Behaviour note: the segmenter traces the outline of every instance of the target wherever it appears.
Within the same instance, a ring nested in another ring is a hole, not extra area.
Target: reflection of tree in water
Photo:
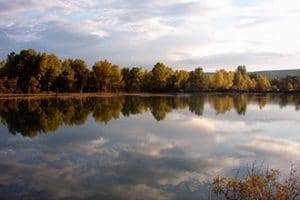
[[[263,95],[265,96],[260,96],[258,99],[258,104],[260,109],[262,109],[267,105],[270,100],[270,96],[268,95]]]
[[[296,108],[296,110],[299,110],[300,100],[300,96],[298,95],[286,95],[284,94],[280,96],[279,99],[279,104],[281,108],[284,107],[289,104],[295,104]]]
[[[122,113],[124,116],[128,116],[133,114],[140,114],[144,112],[145,111],[147,111],[148,107],[146,101],[146,97],[132,96],[128,96],[124,97],[125,100],[122,109]]]
[[[117,98],[104,98],[96,100],[93,108],[93,116],[96,121],[106,123],[113,119],[117,119],[121,116],[120,115],[123,105],[123,98],[119,97],[115,97]]]
[[[201,116],[202,115],[204,110],[205,96],[203,95],[197,95],[192,98],[189,98],[188,105],[189,103],[189,110],[199,116]]]
[[[222,114],[226,112],[231,110],[234,105],[232,97],[227,95],[225,96],[221,95],[223,96],[217,95],[212,95],[214,96],[210,96],[210,98],[208,100],[212,107],[215,109],[217,115],[218,114]]]
[[[298,111],[300,106],[300,95],[278,95],[274,96],[268,95],[248,95],[244,94],[226,95],[210,95],[170,96],[154,96],[150,97],[132,96],[125,96],[102,98],[63,99],[65,100],[55,99],[21,100],[0,100],[0,112],[1,122],[8,128],[9,132],[13,134],[20,133],[25,136],[33,137],[40,133],[46,133],[52,131],[56,131],[60,126],[64,124],[68,126],[81,125],[87,121],[88,117],[92,115],[96,122],[100,122],[107,123],[111,120],[120,118],[121,114],[124,116],[128,116],[142,113],[149,110],[157,121],[163,120],[172,109],[185,109],[188,105],[189,110],[199,116],[203,114],[205,102],[208,102],[217,114],[222,114],[234,108],[239,115],[246,115],[247,104],[252,102],[257,104],[261,109],[271,101],[276,103],[282,107],[293,103]]]
[[[235,107],[236,112],[240,115],[245,115],[246,113],[248,101],[247,95],[245,94],[239,94],[241,95],[237,95],[233,97],[234,109]]]
[[[170,97],[156,97],[146,102],[150,103],[149,104],[150,110],[154,118],[158,121],[165,119],[167,113],[172,111],[172,107],[170,103]]]

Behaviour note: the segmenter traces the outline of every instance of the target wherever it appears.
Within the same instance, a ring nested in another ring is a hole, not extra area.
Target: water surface
[[[0,199],[167,199],[208,199],[210,194],[210,181],[217,175],[230,175],[238,168],[254,161],[263,162],[268,166],[287,172],[291,164],[300,165],[300,95],[237,95],[205,94],[203,95],[149,96],[124,96],[103,98],[20,100],[0,100],[0,116],[1,120],[0,131]]]

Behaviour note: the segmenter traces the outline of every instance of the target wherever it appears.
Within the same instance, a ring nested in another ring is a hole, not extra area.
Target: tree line
[[[46,133],[50,131],[56,131],[61,125],[71,126],[84,124],[90,115],[99,123],[107,123],[111,120],[138,114],[146,112],[150,112],[155,120],[159,121],[165,119],[170,112],[175,109],[186,109],[198,116],[203,115],[206,102],[214,109],[216,114],[222,114],[234,110],[239,115],[245,115],[249,103],[258,105],[260,109],[270,102],[275,103],[282,107],[290,104],[295,105],[295,110],[300,110],[300,100],[299,95],[278,95],[274,96],[269,94],[263,95],[250,95],[246,94],[224,95],[194,95],[188,96],[184,95],[172,96],[155,96],[151,97],[133,96],[120,96],[105,98],[60,99],[55,98],[20,100],[16,99],[12,100],[0,100],[0,115],[1,123],[8,128],[9,132],[13,134],[20,133],[25,136],[33,137],[41,133]]]
[[[191,71],[181,70],[175,70],[158,61],[150,71],[140,67],[123,68],[106,60],[96,61],[90,69],[83,59],[69,59],[61,60],[55,54],[39,53],[32,49],[22,50],[19,54],[12,52],[7,56],[7,59],[0,62],[0,93],[23,93],[56,92],[62,92],[66,93],[73,92],[118,92],[122,91],[129,92],[176,92],[183,91],[187,92],[206,91],[242,91],[246,92],[285,91],[300,91],[300,77],[292,76],[270,79],[267,76],[251,74],[248,73],[245,66],[238,66],[235,71],[218,70],[212,74],[204,73],[203,68],[199,67]]]

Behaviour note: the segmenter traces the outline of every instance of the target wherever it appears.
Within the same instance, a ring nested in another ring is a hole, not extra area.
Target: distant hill
[[[253,74],[262,75],[268,76],[270,78],[274,78],[278,77],[279,78],[289,76],[300,76],[300,69],[294,69],[292,70],[273,70],[261,71],[249,72],[249,74]]]
[[[273,70],[259,71],[249,72],[249,74],[264,75],[272,79],[277,77],[280,78],[288,76],[300,76],[300,69],[294,69],[290,70]],[[204,74],[208,75],[212,75],[215,73],[213,72],[207,72]]]

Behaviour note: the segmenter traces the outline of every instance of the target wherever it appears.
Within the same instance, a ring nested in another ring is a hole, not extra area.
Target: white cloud
[[[297,67],[297,61],[300,57],[300,46],[298,22],[300,15],[300,3],[295,0],[266,0],[253,3],[228,0],[215,0],[211,1],[195,0],[160,1],[154,0],[143,2],[134,0],[123,2],[117,0],[111,1],[64,1],[58,0],[50,1],[0,1],[0,40],[10,39],[10,45],[1,48],[1,53],[0,57],[4,58],[10,51],[33,47],[43,51],[53,50],[60,56],[69,55],[74,57],[79,56],[87,59],[90,64],[99,58],[103,57],[122,65],[142,65],[149,68],[157,61],[162,61],[177,68],[184,67],[207,66],[211,71],[219,67],[233,69],[239,64],[247,64],[252,69],[278,67],[282,68]],[[60,38],[66,34],[77,34],[80,39],[70,38],[68,44],[62,50],[59,46]],[[63,29],[55,35],[46,35],[62,25]],[[89,42],[89,36],[96,36],[91,44],[85,45],[85,41]],[[81,49],[86,49],[78,53],[74,53],[74,45]],[[48,37],[52,38],[51,44],[47,44]]]
[[[278,157],[279,156],[283,158],[289,158],[295,161],[299,159],[300,157],[300,142],[296,140],[293,141],[293,140],[281,138],[276,138],[265,136],[256,136],[251,139],[251,140],[244,144],[237,145],[238,148],[246,151],[251,152],[256,155],[259,154],[261,157],[261,155],[268,156],[274,156]]]

